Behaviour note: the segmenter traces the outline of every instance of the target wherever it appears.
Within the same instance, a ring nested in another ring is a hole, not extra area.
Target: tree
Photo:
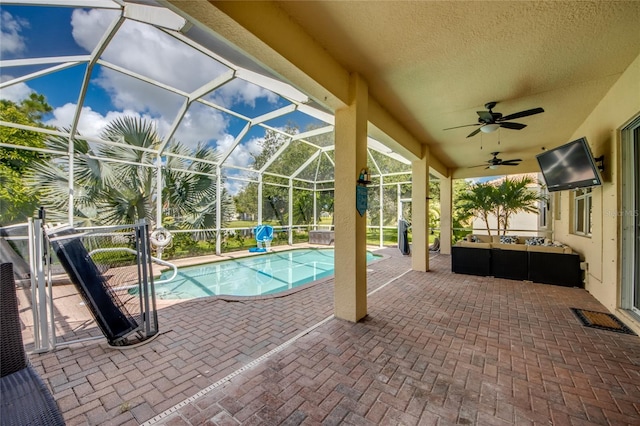
[[[498,234],[505,235],[508,229],[510,218],[520,212],[537,213],[537,203],[546,197],[528,187],[535,182],[531,177],[525,176],[521,178],[513,178],[506,177],[499,183],[494,182],[478,183],[473,185],[458,195],[456,203],[457,208],[467,211],[485,222],[489,237],[491,233],[489,219],[493,215],[497,220]]]
[[[267,129],[264,138],[261,142],[262,149],[259,154],[254,155],[253,169],[259,170],[266,166],[266,171],[280,176],[290,176],[310,157],[318,150],[300,141],[291,141],[287,135]],[[262,216],[263,221],[276,221],[282,226],[286,226],[288,222],[289,191],[287,187],[289,183],[288,179],[264,174],[262,191],[263,209]],[[296,190],[292,200],[294,217],[292,218],[295,223],[313,223],[313,200],[311,196],[312,192]],[[243,190],[233,198],[238,212],[257,216],[258,192],[258,183],[251,182]],[[298,128],[290,122],[283,131],[290,135],[298,134]],[[273,157],[285,144],[289,145],[274,159]]]
[[[453,238],[454,242],[465,236],[468,232],[463,228],[467,228],[469,220],[473,217],[472,213],[461,206],[455,201],[452,207],[452,216]],[[459,195],[468,191],[472,184],[468,181],[464,179],[457,179],[453,181],[453,200],[458,200]]]
[[[12,223],[26,221],[27,218],[32,217],[39,204],[39,198],[37,188],[26,185],[23,177],[27,170],[32,164],[42,161],[43,154],[30,150],[0,147],[0,224],[6,225]],[[43,127],[41,120],[43,114],[52,110],[42,95],[31,94],[29,98],[25,99],[19,104],[6,100],[0,100],[0,119],[7,122],[38,127]],[[0,142],[15,145],[38,148],[44,148],[45,134],[11,127],[2,126],[0,130]]]
[[[545,200],[544,195],[529,188],[536,181],[528,176],[524,176],[520,178],[511,179],[507,177],[498,185],[497,189],[496,210],[494,214],[498,219],[498,228],[502,230],[502,234],[505,235],[509,226],[509,222],[512,215],[522,212],[531,213],[538,213],[538,202]]]
[[[113,121],[101,133],[101,139],[124,143],[124,145],[112,145],[102,144],[95,148],[80,137],[74,138],[74,219],[84,225],[108,225],[133,223],[142,217],[155,226],[155,214],[157,191],[158,156],[155,152],[162,142],[152,123],[143,119],[124,116]],[[188,148],[178,142],[168,145],[167,154],[177,154],[178,156],[166,155],[161,166],[163,182],[162,188],[163,213],[172,215],[170,222],[183,229],[214,228],[216,215],[217,180],[214,163],[217,158],[214,150],[200,143],[195,149]],[[29,177],[30,184],[41,187],[42,197],[48,208],[48,216],[55,220],[67,221],[68,204],[69,164],[67,155],[44,163],[35,165]],[[45,141],[48,148],[65,152],[68,138],[50,137]],[[232,199],[223,191],[222,220],[229,220],[233,213]],[[194,157],[208,162],[187,159],[183,157]],[[115,159],[120,161],[109,161],[105,159]],[[136,163],[129,164],[121,161]]]
[[[476,183],[465,191],[458,194],[456,204],[457,208],[461,209],[468,212],[472,215],[481,219],[485,222],[488,235],[491,236],[491,231],[488,217],[496,211],[498,196],[496,187],[489,183]]]

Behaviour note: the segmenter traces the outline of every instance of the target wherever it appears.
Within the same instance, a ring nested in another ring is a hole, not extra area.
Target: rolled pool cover
[[[52,239],[51,244],[62,265],[79,292],[99,327],[110,344],[115,346],[121,345],[120,340],[138,328],[137,322],[127,311],[124,305],[110,289],[106,280],[93,261],[79,238]]]

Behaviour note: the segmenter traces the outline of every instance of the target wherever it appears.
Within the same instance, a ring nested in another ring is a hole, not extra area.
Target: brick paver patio
[[[31,354],[29,358],[51,388],[68,425],[140,425],[313,424],[391,425],[402,424],[556,425],[591,424],[640,424],[640,337],[583,327],[571,312],[570,307],[606,311],[586,290],[499,279],[451,274],[449,256],[439,255],[431,260],[432,271],[424,273],[410,271],[410,258],[400,256],[398,249],[385,249],[388,258],[368,266],[369,290],[380,289],[368,297],[368,318],[356,324],[332,318],[284,347],[280,345],[330,316],[333,310],[332,278],[288,296],[261,300],[228,301],[217,299],[199,299],[163,307],[159,312],[161,334],[151,342],[129,349],[113,349],[101,340],[72,344],[44,354]],[[97,334],[92,323],[67,317],[67,332]],[[229,374],[276,349],[262,361],[222,382]],[[25,342],[30,339],[29,310],[24,308]],[[73,296],[65,295],[58,303],[68,301]]]

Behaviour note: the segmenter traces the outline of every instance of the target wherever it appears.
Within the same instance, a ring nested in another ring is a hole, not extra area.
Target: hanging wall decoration
[[[369,169],[365,167],[361,171],[359,175],[357,180],[356,193],[356,208],[361,217],[366,213],[367,208],[368,194],[367,185],[371,183],[370,180],[370,176]]]

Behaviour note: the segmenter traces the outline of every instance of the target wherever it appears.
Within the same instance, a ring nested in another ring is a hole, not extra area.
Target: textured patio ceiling
[[[640,1],[318,1],[230,2],[222,1],[210,3],[271,47],[317,81],[329,80],[330,72],[309,66],[313,61],[293,54],[292,44],[313,46],[331,58],[347,72],[358,72],[367,82],[371,96],[418,140],[430,147],[431,153],[459,177],[483,170],[466,168],[489,160],[491,151],[502,151],[505,157],[526,159],[519,168],[509,168],[515,172],[538,171],[534,158],[543,146],[548,148],[566,143],[623,72],[640,53]],[[528,125],[520,131],[501,129],[494,133],[465,138],[475,128],[443,129],[477,122],[477,114],[488,101],[498,101],[494,111],[508,114],[537,107],[544,107],[545,113],[513,121]],[[284,25],[299,27],[300,35],[294,42],[277,34]],[[187,12],[195,8],[196,2],[168,0],[172,5]],[[302,78],[297,79],[302,90],[315,87]],[[231,39],[235,31],[227,31],[230,41],[242,45],[244,38]],[[261,55],[263,61],[276,67],[280,62]]]

